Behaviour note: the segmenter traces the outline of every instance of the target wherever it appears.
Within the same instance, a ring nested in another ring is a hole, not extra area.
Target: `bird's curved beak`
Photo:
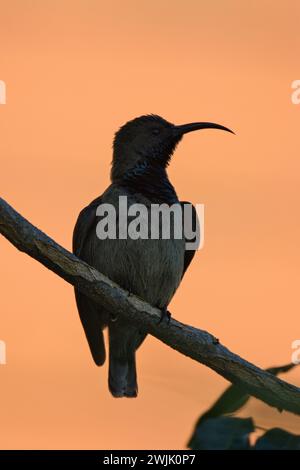
[[[228,128],[224,126],[215,123],[207,122],[197,122],[193,123],[190,123],[182,125],[174,126],[174,132],[175,136],[181,136],[186,133],[198,130],[207,129],[217,129],[229,132],[234,134],[234,132]]]

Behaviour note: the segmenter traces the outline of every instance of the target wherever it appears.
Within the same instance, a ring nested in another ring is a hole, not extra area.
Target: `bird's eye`
[[[152,129],[152,134],[154,135],[158,135],[160,133],[160,129],[159,128],[156,128]]]

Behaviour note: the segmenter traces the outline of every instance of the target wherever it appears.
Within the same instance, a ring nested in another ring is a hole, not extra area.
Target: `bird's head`
[[[233,132],[224,126],[208,122],[198,122],[181,125],[175,125],[156,115],[146,115],[134,119],[128,122],[119,129],[115,135],[113,147],[112,180],[120,178],[128,171],[132,170],[140,164],[146,163],[150,165],[157,165],[165,168],[168,164],[173,153],[177,145],[182,138],[184,134],[192,131],[209,128],[218,129],[230,132]]]

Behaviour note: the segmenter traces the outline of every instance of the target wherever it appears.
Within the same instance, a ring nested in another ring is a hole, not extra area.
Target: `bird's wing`
[[[94,362],[98,365],[102,365],[105,361],[105,348],[102,330],[105,325],[101,316],[101,308],[77,289],[75,287],[75,294],[77,306],[82,324],[85,332]],[[81,211],[76,223],[73,234],[73,251],[76,256],[93,266],[93,256],[96,233],[96,209],[101,203],[101,197],[99,197]]]
[[[181,201],[180,203],[182,207],[183,211],[184,210],[184,206],[190,206],[191,210],[191,213],[192,217],[190,218],[186,218],[185,223],[189,225],[189,231],[191,231],[196,232],[197,228],[197,223],[199,228],[199,223],[196,209],[192,204],[192,203],[185,201]],[[184,261],[184,267],[183,271],[182,276],[183,277],[192,260],[194,257],[197,250],[199,244],[199,240],[198,239],[196,244],[195,249],[187,249],[185,250]],[[191,240],[186,240],[186,242],[192,242],[196,240],[196,235],[195,238]]]

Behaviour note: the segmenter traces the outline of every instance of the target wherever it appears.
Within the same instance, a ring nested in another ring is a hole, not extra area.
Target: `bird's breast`
[[[184,263],[185,242],[184,237],[178,238],[174,231],[174,219],[170,216],[170,222],[166,221],[167,227],[163,227],[164,221],[161,217],[157,226],[157,217],[154,226],[151,226],[152,208],[152,203],[146,198],[114,190],[111,195],[110,191],[103,199],[103,204],[111,204],[115,209],[116,237],[109,237],[95,240],[93,258],[93,265],[103,273],[129,291],[139,296],[151,304],[161,308],[167,306],[170,301],[182,278]],[[124,208],[120,211],[120,203],[119,196],[127,197],[127,214]],[[147,222],[147,226],[142,227],[143,220]],[[142,211],[142,216],[138,209]]]

